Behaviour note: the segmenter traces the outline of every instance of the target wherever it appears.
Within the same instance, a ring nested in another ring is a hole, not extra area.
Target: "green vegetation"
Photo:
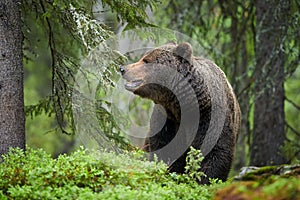
[[[241,175],[240,175],[234,179],[238,181],[227,185],[216,193],[215,199],[243,199],[247,200],[258,199],[300,199],[300,165],[280,165],[278,166],[265,166],[260,168],[252,167],[248,167],[243,169]]]
[[[9,153],[3,156],[3,161],[0,165],[0,199],[125,199],[206,199],[211,199],[214,195],[214,191],[224,184],[215,184],[219,181],[213,181],[212,186],[200,186],[191,176],[168,173],[167,167],[164,163],[156,161],[152,162],[147,161],[143,156],[142,152],[134,152],[115,155],[115,153],[94,151],[90,152],[82,148],[78,150],[70,155],[61,155],[56,159],[51,158],[44,150],[27,148],[26,153],[19,149],[11,149]],[[194,150],[190,156],[194,156],[197,152]],[[199,158],[196,156],[195,160]]]
[[[211,180],[212,185],[208,186],[199,185],[197,181],[204,174],[195,171],[200,166],[198,161],[203,158],[198,150],[191,149],[187,160],[188,164],[186,169],[189,175],[180,175],[173,173],[168,173],[166,164],[157,161],[151,162],[147,161],[142,152],[129,152],[116,155],[116,153],[110,152],[89,151],[82,148],[69,155],[64,154],[55,159],[51,158],[51,155],[40,149],[33,149],[28,147],[26,153],[19,149],[11,149],[9,153],[3,156],[2,162],[0,164],[0,199],[118,199],[198,199],[300,199],[300,185],[299,166],[293,167],[293,171],[285,172],[280,176],[276,167],[266,167],[247,173],[241,181],[231,182],[230,180],[224,183],[217,180]],[[249,175],[253,175],[251,179],[248,179]]]
[[[232,199],[238,199],[249,200],[256,199],[260,200],[277,199],[300,199],[300,184],[299,167],[298,169],[297,175],[293,176],[289,176],[281,175],[283,176],[269,174],[269,176],[265,175],[265,174],[261,177],[254,180],[248,181],[235,182],[231,184],[220,190],[216,193],[215,200]]]

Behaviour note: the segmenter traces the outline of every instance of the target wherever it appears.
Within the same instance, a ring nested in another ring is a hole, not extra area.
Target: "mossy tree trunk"
[[[284,0],[278,1],[267,1],[263,0],[256,2],[256,37],[255,52],[256,66],[254,74],[255,83],[254,122],[252,144],[250,150],[250,164],[257,166],[281,164],[285,162],[285,159],[281,152],[281,146],[283,145],[285,138],[285,132],[284,128],[285,124],[284,105],[284,80],[285,76],[284,71],[285,53],[283,48],[284,44],[283,39],[287,31],[286,22],[286,17],[290,7],[289,2]]]
[[[21,30],[22,25],[20,8],[21,4],[19,0],[1,0],[0,3],[0,155],[6,153],[10,147],[19,147],[25,150],[25,123],[24,108],[23,85],[23,76],[22,53],[22,46],[23,38]]]

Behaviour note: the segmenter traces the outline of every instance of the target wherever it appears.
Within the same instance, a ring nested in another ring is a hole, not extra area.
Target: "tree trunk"
[[[22,46],[23,38],[21,30],[22,23],[21,21],[20,0],[1,0],[0,3],[0,155],[6,153],[10,147],[17,147],[25,149],[25,123],[24,108],[23,85],[23,76],[22,53]]]
[[[282,0],[280,1],[267,1],[263,0],[256,3],[256,35],[255,54],[256,58],[255,77],[255,82],[254,123],[252,143],[250,151],[250,164],[257,166],[282,164],[286,161],[280,149],[284,142],[285,138],[285,132],[284,128],[285,124],[284,105],[284,65],[285,55],[281,46],[284,42],[280,40],[285,36],[287,28],[285,24],[286,22],[286,18],[289,7],[289,1]]]

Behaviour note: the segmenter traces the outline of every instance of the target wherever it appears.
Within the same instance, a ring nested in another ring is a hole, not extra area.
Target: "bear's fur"
[[[206,178],[202,178],[201,183],[207,184],[209,178],[218,178],[224,181],[226,180],[232,164],[236,142],[240,125],[240,111],[238,103],[231,87],[221,69],[211,61],[203,58],[193,56],[191,44],[187,43],[182,43],[178,45],[173,43],[169,43],[165,45],[154,49],[147,53],[137,62],[120,68],[123,77],[126,81],[125,88],[130,91],[139,96],[153,100],[155,104],[150,123],[150,130],[145,141],[144,150],[148,152],[156,152],[170,143],[175,137],[180,127],[182,115],[182,104],[187,110],[191,110],[199,109],[200,116],[195,135],[180,156],[170,162],[169,170],[172,172],[184,173],[185,169],[187,152],[189,151],[189,146],[200,149],[211,123],[212,103],[212,95],[209,91],[209,87],[213,88],[216,97],[223,96],[225,100],[225,106],[219,111],[220,115],[224,114],[224,123],[221,128],[219,137],[214,141],[206,140],[214,146],[205,156],[201,164],[201,170],[206,174]],[[196,98],[198,106],[192,103],[191,92],[187,90],[185,86],[180,86],[180,82],[184,79],[189,84]],[[170,88],[166,87],[162,84],[164,77],[171,82],[176,79],[178,81]],[[167,73],[164,70],[169,67],[179,73],[183,78],[177,77]],[[188,139],[194,128],[188,128],[183,129],[184,135],[183,141]],[[173,90],[179,91],[180,98],[174,94]],[[210,83],[221,83],[223,87],[216,86]],[[161,69],[165,69],[160,73],[155,73]],[[184,99],[184,103],[180,103],[179,99]],[[190,121],[197,118],[192,116]]]

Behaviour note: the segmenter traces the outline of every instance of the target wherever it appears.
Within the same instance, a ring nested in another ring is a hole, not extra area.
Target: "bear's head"
[[[184,77],[188,77],[189,70],[192,65],[192,46],[188,43],[175,44],[173,43],[168,43],[168,44],[161,46],[150,51],[145,54],[139,61],[135,63],[120,67],[120,70],[124,79],[126,80],[125,87],[128,90],[144,98],[147,98],[152,100],[156,103],[160,104],[164,106],[169,102],[174,102],[174,93],[173,89],[178,86],[178,82]]]

